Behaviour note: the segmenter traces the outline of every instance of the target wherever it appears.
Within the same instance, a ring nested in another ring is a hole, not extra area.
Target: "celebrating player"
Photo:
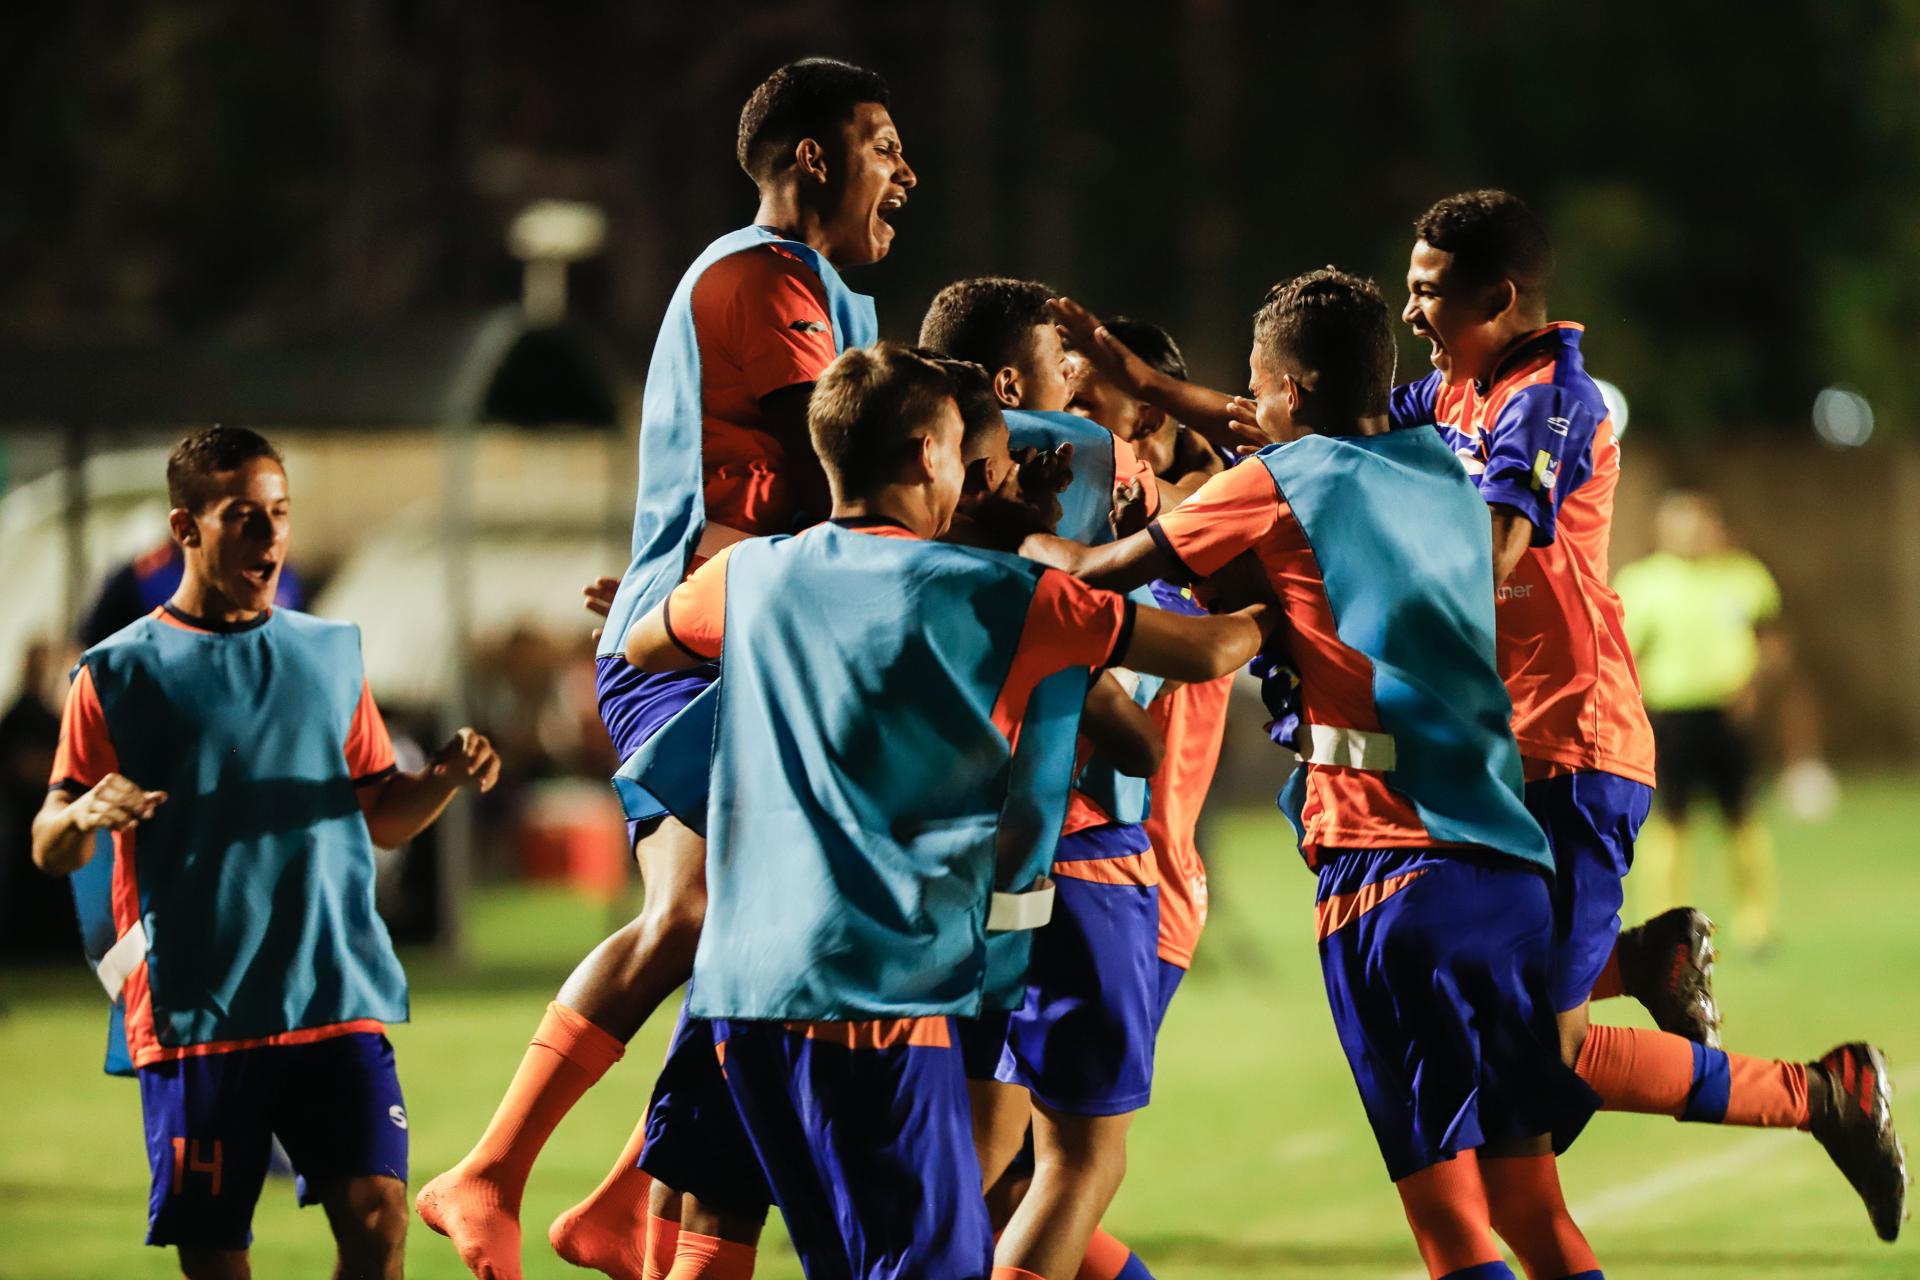
[[[1611,1109],[1666,1114],[1688,1121],[1810,1129],[1864,1199],[1877,1234],[1892,1241],[1904,1216],[1906,1166],[1892,1123],[1885,1061],[1871,1044],[1847,1043],[1808,1064],[1750,1058],[1717,1048],[1717,1017],[1706,982],[1710,923],[1698,912],[1677,908],[1614,940],[1636,833],[1650,809],[1654,746],[1617,596],[1607,587],[1607,558],[1620,449],[1607,408],[1581,357],[1582,326],[1546,320],[1552,253],[1544,228],[1523,202],[1508,193],[1484,189],[1442,199],[1417,220],[1403,320],[1430,345],[1434,373],[1394,391],[1393,414],[1397,425],[1436,424],[1491,508],[1501,669],[1514,704],[1514,729],[1527,769],[1527,807],[1544,828],[1554,851],[1557,961],[1554,996],[1564,1055]],[[1590,1025],[1588,999],[1620,994],[1624,986],[1645,1001],[1664,1031]]]
[[[184,560],[180,587],[162,607],[89,649],[79,663],[66,705],[50,794],[33,825],[33,859],[48,873],[72,873],[93,857],[96,831],[113,832],[113,909],[119,936],[97,972],[123,1007],[129,1053],[138,1073],[152,1175],[148,1244],[174,1245],[190,1280],[247,1277],[251,1217],[277,1136],[298,1172],[300,1203],[324,1205],[339,1249],[338,1276],[384,1280],[402,1275],[408,1138],[406,1113],[383,1025],[408,1019],[407,984],[374,904],[374,846],[401,846],[432,824],[459,787],[491,788],[500,763],[485,737],[462,728],[421,773],[398,772],[386,728],[363,677],[357,627],[272,607],[292,528],[287,474],[273,445],[250,429],[216,426],[187,436],[168,458],[169,525]]]
[[[1250,550],[1286,611],[1285,654],[1302,674],[1303,723],[1295,745],[1303,759],[1281,798],[1319,881],[1315,926],[1335,1021],[1377,1138],[1432,1276],[1509,1277],[1492,1232],[1497,1227],[1533,1276],[1599,1276],[1596,1264],[1562,1203],[1547,1134],[1577,1082],[1559,1060],[1551,999],[1551,859],[1541,832],[1520,803],[1520,763],[1495,662],[1485,517],[1474,492],[1434,432],[1388,430],[1387,404],[1393,349],[1387,312],[1374,285],[1325,268],[1275,288],[1256,319],[1251,365],[1257,423],[1281,444],[1218,476],[1143,532],[1097,550],[1036,536],[1025,550],[1092,583],[1126,587],[1157,576],[1207,577]]]
[[[703,251],[681,280],[663,321],[646,384],[632,560],[611,607],[596,661],[602,715],[621,757],[629,757],[716,677],[711,663],[665,673],[641,673],[621,657],[628,625],[663,600],[696,562],[747,536],[783,532],[824,515],[825,489],[806,437],[805,412],[812,384],[836,354],[875,338],[872,301],[845,288],[837,268],[873,263],[887,254],[895,232],[888,220],[917,182],[887,108],[888,88],[876,73],[829,59],[806,59],[781,68],[755,89],[741,113],[736,156],[760,194],[753,225],[723,236]],[[518,1211],[528,1171],[549,1134],[582,1093],[605,1073],[644,1020],[688,976],[705,909],[703,842],[676,819],[654,812],[633,831],[647,896],[641,916],[594,951],[561,987],[488,1128],[462,1162],[423,1188],[417,1205],[424,1221],[453,1239],[470,1270],[511,1280],[520,1276]],[[648,1180],[633,1170],[642,1162],[670,1187],[701,1176],[642,1160],[650,1126],[643,1120],[605,1184],[553,1225],[549,1238],[568,1260],[627,1276],[645,1267],[633,1243]],[[681,1105],[728,1106],[703,1027],[679,1036],[669,1066]],[[661,1255],[676,1247],[664,1213],[650,1251]],[[719,1250],[719,1236],[697,1231],[684,1245]]]
[[[812,434],[834,490],[834,522],[793,539],[752,540],[722,552],[631,629],[626,654],[641,669],[673,670],[726,654],[710,802],[711,914],[697,960],[691,1003],[714,1022],[735,1098],[809,1275],[983,1277],[993,1250],[949,1015],[977,1012],[988,975],[979,939],[987,919],[1013,751],[1034,687],[1055,670],[1124,663],[1178,678],[1210,679],[1240,664],[1260,642],[1254,614],[1183,619],[1078,586],[1025,560],[928,543],[947,527],[963,484],[962,419],[940,367],[901,348],[885,344],[843,355],[818,383],[810,411]]]

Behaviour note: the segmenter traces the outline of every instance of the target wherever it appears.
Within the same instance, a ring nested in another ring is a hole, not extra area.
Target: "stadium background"
[[[396,1033],[414,1124],[416,1175],[445,1166],[482,1122],[552,987],[611,921],[631,908],[586,681],[581,582],[624,561],[637,389],[660,308],[685,260],[751,209],[730,151],[738,102],[772,65],[807,52],[836,53],[882,69],[920,182],[892,258],[852,281],[878,298],[884,332],[907,336],[940,283],[980,271],[1037,276],[1097,307],[1166,323],[1204,381],[1240,384],[1249,314],[1269,282],[1328,260],[1376,276],[1397,302],[1411,218],[1436,195],[1474,184],[1512,187],[1544,212],[1560,249],[1553,313],[1589,324],[1588,363],[1630,403],[1614,563],[1646,552],[1658,495],[1679,483],[1717,494],[1736,536],[1780,578],[1798,673],[1822,714],[1776,736],[1772,758],[1827,757],[1841,776],[1838,807],[1770,805],[1785,880],[1781,946],[1763,960],[1731,948],[1720,969],[1730,1042],[1762,1053],[1811,1054],[1849,1035],[1881,1037],[1903,1086],[1920,1082],[1911,995],[1920,957],[1907,906],[1920,894],[1920,381],[1920,3],[1793,4],[1739,14],[1663,6],[1131,4],[506,5],[358,0],[304,7],[181,0],[143,5],[8,6],[0,16],[0,127],[13,180],[0,185],[0,555],[0,705],[12,705],[0,874],[0,1072],[11,1112],[0,1154],[0,1276],[164,1275],[169,1259],[139,1246],[145,1177],[133,1088],[96,1074],[103,1006],[76,955],[62,894],[27,866],[23,815],[39,802],[32,706],[59,696],[72,627],[107,573],[163,536],[162,456],[182,428],[216,418],[256,421],[287,446],[298,510],[293,556],[318,608],[363,625],[374,684],[399,726],[428,742],[464,712],[500,737],[517,774],[499,798],[390,862],[385,907],[410,946],[417,1021]],[[1131,1175],[1109,1220],[1164,1276],[1397,1276],[1413,1259],[1327,1024],[1304,907],[1254,701],[1237,714],[1203,847],[1214,865],[1215,921],[1169,1023],[1156,1102],[1136,1125]],[[1573,1206],[1613,1271],[1627,1276],[1920,1275],[1911,1240],[1886,1250],[1810,1142],[1620,1118],[1598,1122],[1565,1165]],[[559,1132],[528,1193],[529,1275],[563,1275],[536,1227],[598,1180],[642,1102],[664,1027],[655,1027]],[[325,1226],[270,1183],[258,1222],[260,1275],[322,1270]],[[459,1275],[451,1249],[415,1224],[411,1274]],[[1725,880],[1703,848],[1699,905],[1724,911]],[[789,1255],[768,1251],[762,1274],[794,1275]]]

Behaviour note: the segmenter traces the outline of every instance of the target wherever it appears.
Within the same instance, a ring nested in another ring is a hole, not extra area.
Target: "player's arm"
[[[762,426],[780,441],[799,510],[821,519],[831,510],[831,494],[824,469],[812,445],[807,422],[807,412],[813,381],[782,387],[759,400]]]
[[[1152,539],[1150,528],[1096,548],[1053,534],[1031,534],[1022,542],[1020,554],[1070,574],[1087,584],[1124,593],[1157,578],[1177,576],[1180,572],[1180,564]]]
[[[1515,508],[1503,503],[1495,503],[1490,506],[1491,513],[1494,584],[1496,588],[1503,586],[1534,542],[1535,526],[1527,515]]]
[[[1109,332],[1090,312],[1069,298],[1057,298],[1048,303],[1069,344],[1086,355],[1102,375],[1130,395],[1161,410],[1224,449],[1271,444],[1252,424],[1250,408],[1237,397],[1169,376],[1148,365]]]
[[[490,740],[471,727],[462,727],[439,749],[425,768],[412,772],[395,770],[358,787],[358,800],[373,842],[383,848],[398,848],[421,834],[440,817],[456,792],[465,787],[484,793],[497,782],[502,764]]]
[[[796,498],[798,509],[817,519],[825,518],[831,506],[825,473],[811,444],[806,415],[813,384],[837,355],[820,279],[805,265],[771,248],[739,254],[727,263],[733,285],[727,308],[728,344],[761,411],[760,426],[782,444],[782,464]]]
[[[1146,778],[1158,770],[1164,751],[1164,736],[1147,711],[1136,703],[1113,673],[1108,670],[1095,680],[1085,701],[1081,723],[1082,733],[1091,741],[1101,757],[1122,774]]]
[[[732,548],[728,547],[707,561],[670,593],[666,600],[636,621],[628,632],[625,648],[626,661],[651,674],[682,670],[716,661],[721,656],[725,613],[726,572]]]
[[[152,816],[167,798],[166,792],[145,790],[119,773],[110,773],[78,796],[59,789],[50,791],[30,826],[33,863],[49,875],[66,875],[78,870],[92,860],[95,832],[129,830]]]
[[[1203,683],[1231,673],[1250,662],[1259,652],[1268,631],[1277,623],[1278,614],[1267,604],[1255,604],[1226,615],[1197,617],[1146,607],[1137,609],[1132,630],[1116,660],[1131,669],[1189,683]]]
[[[31,851],[34,864],[47,874],[66,875],[85,866],[94,854],[96,832],[126,830],[149,818],[167,798],[165,791],[148,791],[122,774],[89,667],[83,663],[77,670],[64,705],[48,794],[31,824]]]

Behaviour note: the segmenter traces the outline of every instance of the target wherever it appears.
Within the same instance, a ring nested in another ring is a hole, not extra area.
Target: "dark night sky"
[[[0,339],[41,343],[350,328],[500,302],[518,287],[501,239],[514,211],[543,195],[596,201],[611,221],[607,253],[575,271],[575,306],[638,372],[674,277],[701,244],[752,214],[752,190],[731,162],[734,121],[747,90],[777,63],[812,52],[863,60],[890,77],[909,156],[922,178],[891,259],[851,280],[878,297],[885,331],[909,337],[931,292],[957,275],[991,272],[1041,277],[1097,307],[1161,320],[1181,337],[1204,378],[1241,378],[1248,316],[1269,282],[1328,261],[1377,276],[1397,303],[1411,220],[1431,199],[1468,185],[1509,185],[1546,213],[1559,247],[1556,315],[1588,322],[1591,367],[1629,389],[1638,421],[1678,434],[1801,425],[1815,390],[1837,380],[1863,389],[1895,433],[1920,414],[1908,369],[1920,364],[1920,3],[1887,1],[1727,11],[1651,5],[1285,5],[1238,2],[954,4],[475,4],[357,0],[309,6],[175,0],[141,6],[9,6],[0,21],[8,181],[0,190]]]

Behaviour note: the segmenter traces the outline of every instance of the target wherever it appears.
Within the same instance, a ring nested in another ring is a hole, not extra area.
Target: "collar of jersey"
[[[1496,361],[1493,370],[1487,378],[1477,384],[1477,388],[1482,394],[1498,383],[1512,365],[1530,352],[1535,345],[1570,332],[1573,343],[1577,345],[1584,332],[1584,325],[1578,322],[1558,321],[1527,333],[1516,339]]]
[[[882,516],[833,517],[829,523],[842,528],[859,531],[864,530],[870,531],[893,530],[898,531],[898,535],[919,540],[919,535],[903,523],[890,517]]]
[[[271,606],[255,617],[236,622],[226,622],[194,616],[178,609],[169,602],[161,604],[160,609],[173,620],[189,629],[218,634],[235,634],[253,630],[265,625],[271,619],[272,611]]]

